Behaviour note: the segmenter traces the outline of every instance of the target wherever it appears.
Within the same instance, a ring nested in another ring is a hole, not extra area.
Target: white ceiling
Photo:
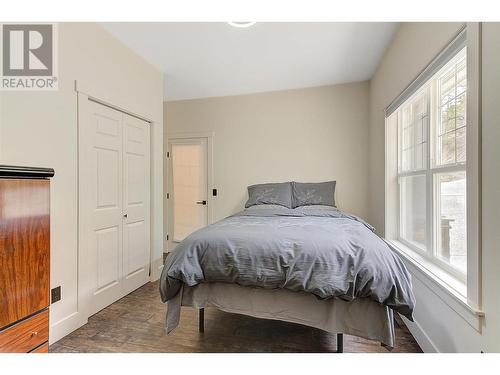
[[[117,38],[164,72],[165,78],[164,96],[166,100],[175,100],[230,95],[317,86],[366,80],[371,78],[398,25],[397,23],[258,23],[248,28],[236,28],[226,23],[104,23],[100,24]]]

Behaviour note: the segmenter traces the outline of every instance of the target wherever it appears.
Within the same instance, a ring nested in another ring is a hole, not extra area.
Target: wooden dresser
[[[53,169],[21,167],[0,165],[0,352],[48,352],[50,288],[50,179],[54,174]]]

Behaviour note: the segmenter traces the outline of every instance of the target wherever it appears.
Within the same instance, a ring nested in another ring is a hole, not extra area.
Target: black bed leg
[[[341,333],[337,333],[337,353],[343,353],[343,334]]]
[[[204,332],[204,308],[200,308],[202,309],[199,309],[199,332],[202,333]]]

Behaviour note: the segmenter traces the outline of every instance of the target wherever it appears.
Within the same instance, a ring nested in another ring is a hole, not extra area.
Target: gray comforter
[[[327,206],[311,206],[292,209],[276,206],[254,206],[235,215],[208,226],[193,233],[180,243],[167,259],[161,275],[160,290],[162,301],[166,302],[178,293],[183,283],[192,286],[206,282],[226,282],[247,286],[267,288],[278,288],[311,293],[322,299],[337,297],[349,301],[358,298],[368,298],[385,305],[411,319],[415,303],[410,276],[402,261],[388,245],[374,233],[371,226],[357,217]]]

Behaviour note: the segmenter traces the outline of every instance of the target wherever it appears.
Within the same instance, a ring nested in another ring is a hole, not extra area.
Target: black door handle
[[[196,204],[206,205],[207,203],[207,201],[205,200],[201,200],[203,201],[197,201]]]

